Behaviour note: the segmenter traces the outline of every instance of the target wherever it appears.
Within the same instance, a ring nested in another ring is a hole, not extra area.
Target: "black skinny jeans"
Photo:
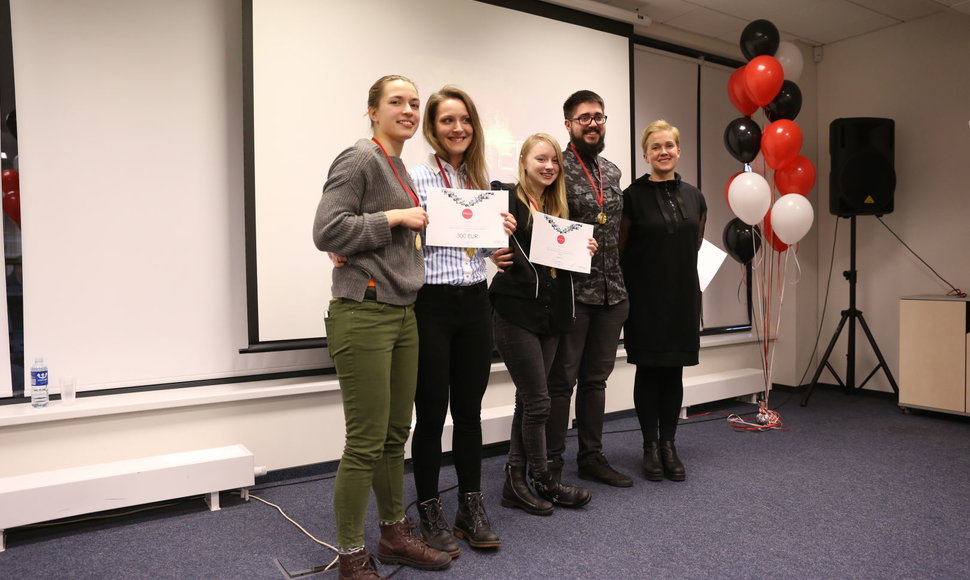
[[[417,388],[415,398],[416,423],[412,440],[412,459],[415,485],[419,503],[437,497],[442,454],[441,440],[449,404],[453,421],[452,452],[460,493],[480,491],[482,447],[481,404],[489,377],[492,351],[491,309],[485,282],[471,286],[425,285],[419,292],[415,305],[419,339],[419,359]]]

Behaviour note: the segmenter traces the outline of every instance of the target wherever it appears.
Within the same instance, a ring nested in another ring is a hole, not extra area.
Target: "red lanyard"
[[[452,188],[450,181],[446,172],[444,168],[441,163],[440,159],[435,155],[435,160],[438,166],[442,176],[445,182],[445,186],[448,188]],[[455,173],[459,176],[459,180],[461,178],[460,174]]]
[[[420,206],[420,201],[417,195],[405,184],[382,144],[375,138],[371,138],[373,142],[378,145],[388,163],[392,169],[399,183],[412,199],[415,205],[416,206]]]
[[[526,197],[529,202],[535,210],[537,212],[541,212],[540,208],[538,207],[536,203],[531,197],[526,194]]]
[[[604,192],[601,166],[598,165],[599,175],[599,190],[590,173],[576,150],[575,146],[570,142],[570,148],[575,155],[587,177],[592,187],[597,200],[602,209],[604,202]]]

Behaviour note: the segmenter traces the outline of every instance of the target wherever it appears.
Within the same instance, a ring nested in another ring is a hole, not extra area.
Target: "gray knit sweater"
[[[348,256],[348,264],[341,268],[333,268],[331,296],[362,301],[370,278],[375,279],[378,302],[396,305],[412,305],[424,279],[424,264],[421,252],[415,248],[415,233],[402,226],[390,228],[384,210],[414,208],[414,202],[401,186],[378,146],[368,139],[361,139],[340,154],[331,165],[315,217],[313,228],[314,243],[319,250]],[[400,158],[391,157],[402,179],[413,189],[412,183]]]

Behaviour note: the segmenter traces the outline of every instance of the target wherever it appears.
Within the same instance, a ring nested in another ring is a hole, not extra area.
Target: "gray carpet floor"
[[[517,578],[601,579],[664,578],[970,578],[970,419],[932,413],[903,414],[887,396],[819,388],[806,408],[798,405],[800,393],[774,392],[771,403],[785,421],[783,431],[737,432],[728,425],[721,412],[751,413],[754,406],[730,401],[696,410],[711,413],[683,421],[678,432],[678,450],[688,469],[687,482],[647,482],[640,473],[641,438],[633,416],[612,417],[606,424],[605,448],[612,465],[636,478],[633,488],[620,489],[589,482],[593,501],[579,510],[557,509],[551,517],[539,517],[499,506],[505,456],[494,454],[483,462],[483,487],[491,520],[504,545],[496,551],[476,551],[466,546],[447,572],[427,572],[384,566],[381,573],[398,578],[502,579]],[[336,578],[336,571],[319,571],[333,557],[266,504],[223,493],[221,511],[209,513],[201,499],[193,498],[147,511],[100,520],[8,530],[6,552],[0,553],[0,578],[203,578],[224,579]],[[274,503],[321,540],[334,543],[334,523],[330,506],[333,465],[276,473],[260,480],[252,494]],[[366,543],[376,550],[377,521],[372,505]],[[446,517],[454,517],[455,491],[443,492]],[[443,468],[441,489],[455,485],[453,469]],[[575,461],[569,460],[563,477],[576,483]],[[406,483],[407,500],[415,498],[409,473]]]

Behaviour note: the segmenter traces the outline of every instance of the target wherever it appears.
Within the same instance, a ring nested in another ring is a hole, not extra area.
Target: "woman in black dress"
[[[644,476],[651,481],[663,480],[684,481],[687,474],[673,444],[683,397],[683,367],[698,364],[701,295],[697,273],[697,253],[702,243],[707,210],[703,194],[695,187],[682,181],[675,169],[681,152],[679,130],[665,121],[659,119],[646,127],[641,141],[645,160],[650,164],[651,172],[634,181],[624,192],[624,207],[620,234],[621,264],[629,293],[630,313],[624,328],[624,339],[629,363],[635,364],[634,404],[641,427],[644,444]]]

